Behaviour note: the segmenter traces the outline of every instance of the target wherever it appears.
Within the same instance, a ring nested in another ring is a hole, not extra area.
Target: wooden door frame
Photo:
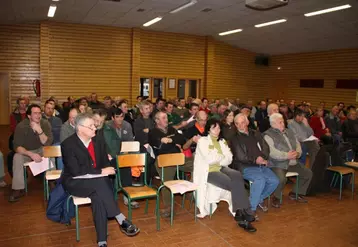
[[[201,98],[200,88],[201,84],[201,79],[196,78],[184,77],[177,77],[176,82],[177,80],[176,87],[178,91],[179,84],[179,80],[185,80],[186,87],[185,90],[185,98],[187,98],[189,93],[189,87],[186,86],[188,85],[190,80],[196,80],[197,82],[197,87],[196,91],[197,97],[195,98]]]
[[[7,94],[8,102],[8,109],[9,113],[9,115],[8,113],[9,117],[12,112],[12,107],[11,90],[11,72],[7,71],[4,71],[0,70],[0,74],[3,74],[7,75],[8,81],[8,96]]]
[[[153,79],[163,79],[163,98],[165,98],[167,93],[167,81],[168,77],[164,76],[140,76],[140,80],[143,78],[150,79],[150,86],[149,95],[149,99],[153,101],[153,99],[157,99],[153,97],[153,83],[154,83]],[[139,96],[141,92],[140,86],[139,89]],[[140,81],[138,82],[140,83]]]

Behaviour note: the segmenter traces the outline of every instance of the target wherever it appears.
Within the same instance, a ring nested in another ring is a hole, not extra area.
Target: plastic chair
[[[195,207],[194,218],[196,223],[198,217],[196,216],[197,212],[197,187],[195,184],[185,180],[181,180],[179,177],[179,166],[184,165],[185,161],[185,157],[183,153],[175,153],[173,154],[162,154],[157,157],[158,161],[158,167],[161,168],[161,175],[162,185],[158,189],[158,199],[159,201],[160,190],[165,187],[168,188],[171,194],[171,216],[170,220],[171,226],[173,225],[174,211],[174,194],[181,193],[179,194],[184,194],[188,192],[194,192],[195,203]],[[164,167],[170,167],[175,165],[177,169],[176,175],[177,173],[177,180],[164,181]],[[158,231],[160,226],[159,218],[157,215],[157,223]]]

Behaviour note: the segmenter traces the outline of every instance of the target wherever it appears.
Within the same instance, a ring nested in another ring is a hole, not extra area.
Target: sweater
[[[313,135],[314,133],[311,127],[306,125],[302,122],[300,123],[294,120],[289,123],[288,128],[292,130],[294,133],[296,137],[299,142],[303,142],[306,139]]]
[[[216,150],[219,155],[223,155],[223,153],[219,142],[217,137],[212,137],[214,136],[209,135],[210,139],[211,137],[212,145],[209,145],[209,149]],[[219,172],[221,169],[221,167],[219,163],[214,163],[209,165],[209,172]]]
[[[74,134],[75,133],[75,129],[74,126],[73,126],[68,122],[70,121],[66,121],[62,126],[61,128],[60,135],[60,141],[61,143],[70,136]]]

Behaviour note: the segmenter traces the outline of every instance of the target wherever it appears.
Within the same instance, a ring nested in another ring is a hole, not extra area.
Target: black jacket
[[[253,166],[257,166],[256,161],[257,157],[250,157],[248,153],[248,150],[246,146],[242,141],[243,137],[245,134],[238,132],[237,132],[230,141],[230,147],[233,154],[233,161],[230,167],[237,170],[241,170],[247,167]],[[249,130],[249,136],[256,139],[256,142],[260,145],[261,149],[261,157],[267,160],[268,160],[269,156],[269,147],[265,140],[262,137],[260,132],[252,130]]]
[[[345,141],[352,142],[357,142],[358,140],[358,120],[352,120],[348,119],[346,120],[345,120],[342,126],[342,130],[343,138]]]
[[[62,176],[62,180],[64,185],[73,179],[72,177],[84,175],[89,174],[101,174],[101,169],[110,166],[105,144],[104,139],[100,138],[96,136],[91,139],[94,145],[96,160],[96,168],[93,168],[93,162],[91,157],[87,149],[77,135],[78,134],[74,134],[61,143],[61,147],[62,157],[64,165],[64,170]]]

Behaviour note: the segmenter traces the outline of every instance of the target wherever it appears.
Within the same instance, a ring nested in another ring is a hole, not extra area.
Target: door
[[[0,73],[0,125],[9,125],[10,106],[9,97],[9,77],[7,73]]]
[[[149,98],[153,101],[154,101],[158,98],[165,98],[165,89],[164,91],[165,85],[165,80],[164,78],[154,77],[153,78],[147,77],[142,77],[140,80],[140,96]]]
[[[195,79],[178,79],[177,96],[179,98],[184,98],[191,97],[195,99],[196,98],[200,97],[199,92],[199,80]]]

